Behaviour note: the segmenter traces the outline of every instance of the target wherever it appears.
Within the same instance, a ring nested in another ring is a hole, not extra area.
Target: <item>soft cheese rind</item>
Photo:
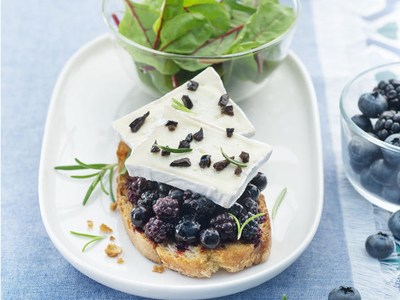
[[[161,118],[165,106],[169,106],[173,105],[172,98],[181,102],[182,95],[188,95],[193,103],[193,108],[190,110],[196,114],[184,113],[187,117],[198,119],[202,121],[222,128],[235,127],[235,133],[249,137],[254,135],[255,129],[238,105],[237,105],[230,99],[227,105],[233,105],[234,116],[229,116],[221,113],[221,108],[218,104],[219,99],[226,91],[219,76],[213,68],[209,67],[192,79],[199,83],[197,90],[193,91],[188,90],[186,83],[175,89],[161,98],[150,103],[112,123],[115,130],[119,133],[121,140],[128,144],[131,148],[135,148],[148,134],[153,126]],[[129,125],[132,121],[149,111],[150,114],[141,128],[137,133],[132,133]]]
[[[179,188],[184,190],[188,189],[204,195],[219,205],[228,208],[240,197],[247,185],[256,174],[258,168],[268,160],[272,151],[272,146],[235,134],[230,139],[226,135],[226,130],[191,119],[167,106],[163,117],[147,136],[131,153],[125,164],[130,176],[141,176],[151,180],[159,181]],[[151,154],[150,150],[155,140],[160,145],[178,149],[179,141],[184,140],[187,134],[196,132],[203,127],[204,137],[202,141],[193,140],[190,144],[193,151],[184,153],[172,153],[168,156],[161,156],[160,152]],[[221,153],[221,146],[227,155],[234,156],[236,160],[240,161],[239,154],[244,151],[250,154],[250,160],[247,167],[242,168],[241,176],[234,175],[235,165],[229,164],[223,171],[216,171],[212,165],[216,162],[224,159]],[[175,160],[187,157],[191,162],[191,167],[171,167],[170,163]],[[205,154],[211,155],[212,166],[202,169],[199,165],[200,157]],[[164,124],[169,120],[177,121],[178,125],[175,130],[171,132]]]

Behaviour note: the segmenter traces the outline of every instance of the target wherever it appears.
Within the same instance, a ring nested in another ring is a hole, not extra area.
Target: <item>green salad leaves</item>
[[[128,0],[120,0],[125,2],[125,14],[119,25],[119,33],[138,44],[162,52],[184,55],[207,56],[218,56],[237,53],[253,49],[269,42],[280,36],[290,28],[295,19],[295,13],[292,8],[282,5],[276,0],[223,0],[219,2],[215,0],[143,0],[139,3]],[[169,91],[177,82],[181,83],[193,76],[193,72],[201,70],[208,66],[222,63],[222,61],[187,60],[173,57],[169,58],[158,56],[134,47],[124,46],[132,56],[138,68],[144,73],[148,73],[147,80],[162,86],[161,92]],[[255,64],[255,68],[251,66],[247,69],[262,73],[263,69],[258,63],[256,55],[250,55],[250,60],[246,63]],[[172,79],[174,84],[163,84],[162,76],[176,76]],[[232,63],[230,63],[227,73],[231,74]],[[247,81],[255,78],[246,77]],[[155,71],[160,74],[154,75]]]

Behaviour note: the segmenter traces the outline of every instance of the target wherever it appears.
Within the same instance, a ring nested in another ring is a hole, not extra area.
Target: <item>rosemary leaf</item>
[[[237,240],[240,240],[242,232],[244,228],[248,223],[254,219],[263,215],[265,215],[265,213],[260,213],[253,216],[249,218],[240,226],[239,219],[238,221],[237,217],[230,213],[228,213],[229,215],[233,217],[236,222],[238,229],[238,235]]]
[[[192,114],[196,114],[181,103],[176,100],[177,99],[172,98],[172,100],[175,104],[170,105],[175,109],[185,112],[192,113]]]
[[[78,164],[87,168],[94,169],[100,169],[98,170],[105,168],[103,167],[107,167],[110,165],[104,164],[86,164],[80,161],[79,159],[75,158],[75,160]]]
[[[110,195],[109,193],[105,188],[103,182],[103,177],[105,173],[105,171],[100,177],[100,182],[101,188],[106,195]]]
[[[83,201],[83,205],[85,205],[87,202],[94,189],[100,180],[101,179],[100,174],[99,174],[92,183],[89,188],[85,196]]]
[[[124,161],[123,167],[121,171],[120,170],[120,175],[125,175],[127,171],[125,164],[126,161],[129,156],[130,156],[132,149],[130,149]]]
[[[112,202],[115,203],[115,199],[113,191],[112,183],[113,179],[113,172],[114,168],[111,168],[110,171],[109,175],[109,179],[110,193]]]
[[[66,166],[57,166],[53,169],[60,170],[79,170],[88,169],[88,167],[80,165],[70,165]]]
[[[153,145],[163,150],[173,153],[183,153],[190,152],[194,149],[188,148],[171,148],[163,146],[157,145]]]
[[[80,179],[93,177],[99,174],[99,172],[95,173],[87,175],[72,175],[71,178],[75,178]]]
[[[223,157],[231,163],[238,166],[243,167],[247,167],[247,164],[241,162],[230,158],[223,150],[221,146],[220,150],[221,148],[221,152],[223,156]]]
[[[82,250],[83,253],[84,251],[88,245],[94,242],[102,239],[106,237],[104,236],[96,238],[95,238],[87,243],[88,244],[85,244]]]
[[[238,231],[238,238],[237,238],[239,241],[241,233],[240,228],[240,223],[236,216],[230,213],[228,213],[229,215],[233,217],[237,225]]]
[[[287,190],[286,186],[281,192],[274,204],[272,211],[272,218],[274,219],[276,215],[280,205],[284,198],[286,194]]]
[[[93,238],[98,238],[99,236],[87,234],[75,232],[74,231],[70,231],[70,233],[74,234],[74,235],[86,237]]]

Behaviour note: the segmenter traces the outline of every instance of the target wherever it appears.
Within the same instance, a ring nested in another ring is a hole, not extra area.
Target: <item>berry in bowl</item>
[[[242,1],[230,0],[221,2],[210,0],[166,0],[162,1],[142,0],[135,1],[125,0],[103,0],[103,16],[111,32],[122,63],[131,78],[141,83],[141,87],[154,96],[161,96],[186,82],[211,65],[217,71],[233,97],[237,100],[244,99],[262,88],[268,76],[287,55],[299,16],[299,0],[261,1]]]
[[[390,211],[397,211],[400,207],[400,63],[393,63],[373,68],[363,72],[349,83],[343,90],[340,103],[342,136],[342,153],[345,173],[353,186],[361,195],[374,204]]]

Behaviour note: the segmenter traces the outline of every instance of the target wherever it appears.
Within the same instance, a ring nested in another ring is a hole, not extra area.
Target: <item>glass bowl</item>
[[[390,79],[400,79],[400,62],[375,67],[362,73],[352,80],[343,90],[340,101],[342,153],[344,169],[348,179],[353,186],[361,195],[372,203],[382,208],[393,212],[400,209],[400,147],[382,141],[375,135],[366,132],[356,125],[351,119],[353,116],[361,113],[358,107],[358,99],[362,94],[372,92],[379,82],[383,80],[387,81]],[[372,125],[372,132],[376,133],[375,128],[375,122],[379,119],[371,119]]]
[[[168,92],[192,78],[207,67],[212,66],[218,72],[231,96],[237,101],[247,98],[261,89],[266,82],[269,75],[276,69],[279,64],[287,55],[299,17],[299,0],[280,0],[281,4],[293,8],[295,15],[295,19],[291,26],[279,37],[257,48],[244,52],[218,56],[203,56],[181,55],[162,52],[145,47],[126,38],[118,32],[118,26],[115,19],[122,20],[125,10],[124,0],[103,0],[103,17],[111,32],[121,61],[129,76],[134,80],[140,79],[141,87],[153,96],[159,96]]]

